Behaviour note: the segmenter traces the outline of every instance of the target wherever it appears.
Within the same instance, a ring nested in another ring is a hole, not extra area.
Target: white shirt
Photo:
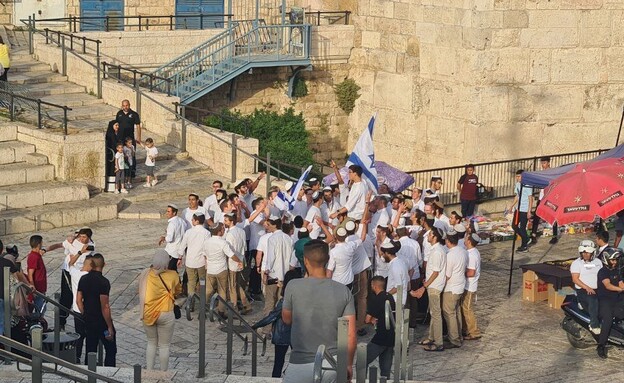
[[[446,252],[444,247],[441,244],[437,243],[431,247],[429,254],[429,258],[427,263],[426,272],[426,280],[428,284],[431,276],[435,271],[439,273],[432,283],[429,284],[428,287],[439,291],[443,291],[446,283]]]
[[[211,218],[212,216],[216,210],[220,210],[219,206],[217,201],[216,194],[213,194],[205,198],[204,203],[204,208],[211,214]]]
[[[422,263],[422,257],[421,253],[420,246],[417,241],[412,239],[407,236],[403,236],[398,240],[401,244],[401,249],[397,253],[397,257],[401,258],[406,264],[409,270],[414,270],[411,279],[416,279],[420,278],[420,274],[419,267]]]
[[[87,255],[93,253],[90,251],[86,251],[81,254],[77,259],[74,265],[70,266],[71,256],[73,255],[77,255],[79,251],[81,251],[84,246],[78,239],[74,239],[71,243],[69,241],[65,240],[62,244],[65,250],[64,251],[65,257],[62,265],[62,269],[66,271],[70,272],[72,266],[81,269],[84,264],[84,261]],[[93,241],[89,241],[88,245],[94,246]]]
[[[388,265],[383,258],[377,248],[375,248],[375,262],[375,266],[374,275],[379,275],[384,277],[388,277]],[[380,244],[384,244],[389,242],[390,240],[391,239],[387,238]]]
[[[228,259],[235,255],[235,254],[231,247],[226,240],[218,236],[212,236],[205,241],[206,261],[206,275],[217,275],[228,270],[227,263]]]
[[[206,265],[205,241],[211,237],[211,233],[202,226],[204,225],[195,225],[184,233],[182,240],[178,249],[178,256],[183,257],[186,248],[185,266],[189,268],[200,268]]]
[[[186,221],[178,216],[174,216],[168,220],[168,224],[166,232],[165,241],[166,241],[165,250],[171,257],[176,258],[180,258],[178,253],[178,249],[183,238],[184,234],[186,230]]]
[[[267,244],[267,251],[263,259],[263,265],[262,270],[268,272],[269,278],[276,278],[280,281],[284,281],[284,276],[289,270],[289,265],[293,250],[293,244],[289,235],[280,230],[276,230],[268,239]]]
[[[309,209],[305,218],[305,222],[306,221],[311,224],[312,228],[309,235],[311,239],[317,239],[321,232],[321,228],[316,221],[316,216],[321,217],[321,212],[319,208],[313,205]]]
[[[371,222],[369,226],[369,232],[368,234],[370,238],[375,239],[376,237],[376,228],[380,225],[384,226],[385,225],[389,225],[390,221],[390,218],[386,209],[383,208],[376,211],[371,218]]]
[[[365,247],[365,244],[361,241],[361,237],[354,234],[346,238],[346,242],[354,242],[359,243],[355,251],[352,262],[352,266],[353,274],[356,275],[367,269],[372,265]]]
[[[150,148],[146,147],[146,156],[145,165],[150,166],[155,166],[155,163],[158,152],[157,148],[154,146]]]
[[[258,242],[262,235],[266,234],[264,227],[262,223],[264,219],[263,213],[260,213],[255,220],[249,223],[249,250],[257,250]]]
[[[431,230],[428,230],[424,233],[423,238],[423,247],[422,251],[423,255],[423,262],[428,262],[430,251],[431,253],[432,246],[429,242],[428,240],[428,236]]]
[[[193,226],[192,223],[192,219],[194,214],[198,212],[203,213],[206,218],[210,217],[209,213],[208,213],[207,209],[202,206],[198,206],[197,209],[193,210],[189,207],[185,208],[182,212],[181,217],[186,221],[187,225],[187,230],[188,230]]]
[[[78,287],[79,282],[82,276],[83,276],[89,273],[85,271],[80,271],[82,270],[73,266],[69,270],[71,281],[71,286],[73,297],[72,305],[71,310],[77,313],[81,313],[78,307],[76,302]]]
[[[602,267],[602,262],[596,258],[590,262],[585,262],[582,258],[578,258],[574,260],[570,267],[570,273],[580,274],[579,279],[585,284],[593,289],[596,289],[598,285],[597,276],[598,272]],[[581,287],[575,284],[575,289],[582,289]]]
[[[472,292],[476,292],[478,287],[478,282],[480,275],[480,265],[481,261],[480,257],[480,253],[476,247],[467,250],[468,254],[468,260],[467,269],[475,270],[475,275],[472,277],[467,277],[466,282],[465,290]]]
[[[235,226],[226,229],[225,239],[230,245],[234,251],[237,257],[245,264],[246,240],[245,232],[242,228]],[[229,259],[229,271],[239,271],[239,264]]]
[[[396,257],[389,262],[388,273],[388,278],[386,290],[388,292],[394,288],[398,288],[398,286],[402,286],[402,301],[405,305],[407,297],[407,294],[409,290],[409,280],[408,267],[402,259]],[[394,299],[396,300],[398,291],[397,289],[397,293],[392,294]]]
[[[252,210],[252,202],[257,198],[250,192],[248,192],[248,193],[244,195],[238,194],[239,198],[245,203],[250,211]]]
[[[444,288],[444,292],[450,292],[454,294],[463,294],[466,284],[466,275],[465,277],[468,256],[467,251],[459,246],[455,246],[448,250],[446,264],[446,276],[448,279]]]
[[[424,200],[420,199],[421,200],[412,200],[413,204],[413,206],[411,210],[411,213],[415,213],[416,210],[419,210],[424,212],[425,205]]]
[[[365,211],[366,205],[366,201],[367,187],[364,182],[355,182],[351,187],[348,198],[344,206],[347,210],[347,216],[355,220],[361,220]]]
[[[446,215],[442,214],[441,213],[440,217],[436,217],[434,220],[434,227],[437,227],[444,230],[445,232],[449,231],[451,227],[449,219]]]
[[[340,201],[336,198],[332,198],[330,202],[327,202],[325,199],[321,207],[321,211],[323,214],[323,220],[335,226],[339,224],[337,217],[332,220],[329,219],[329,216],[334,213],[341,208]]]
[[[264,256],[262,257],[266,257],[268,248],[268,240],[273,233],[266,232],[266,233],[261,236],[260,237],[258,241],[257,247],[257,251],[262,251]],[[263,259],[263,264],[264,262],[264,258]]]
[[[353,282],[354,276],[352,263],[357,248],[362,242],[360,238],[354,241],[339,242],[330,250],[329,259],[327,266],[327,270],[333,271],[331,279],[344,285],[347,285]]]
[[[294,216],[300,216],[303,218],[305,218],[307,214],[309,207],[308,202],[307,204],[306,196],[304,195],[301,200],[296,200],[293,207],[292,211],[291,211]]]

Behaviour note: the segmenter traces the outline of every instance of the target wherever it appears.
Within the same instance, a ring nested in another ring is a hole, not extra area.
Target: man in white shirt
[[[444,213],[444,205],[441,201],[437,201],[432,204],[433,212],[435,217],[436,227],[440,227],[447,231],[451,228],[450,221],[448,217]],[[441,224],[444,226],[439,226]]]
[[[420,272],[420,267],[422,264],[422,254],[420,246],[418,242],[410,237],[407,228],[403,226],[399,226],[396,231],[401,247],[397,255],[400,258],[408,265],[410,279],[409,290],[416,290],[421,287],[422,283]],[[418,305],[418,299],[410,295],[407,298],[407,306],[410,310],[410,327],[415,328],[417,323]]]
[[[65,307],[70,307],[72,302],[72,293],[71,266],[75,265],[79,269],[81,268],[87,255],[91,254],[94,249],[94,244],[91,239],[92,235],[92,229],[84,227],[77,231],[75,235],[67,238],[61,245],[64,249],[65,257],[62,266],[60,303]],[[60,317],[60,324],[63,329],[65,325],[69,314],[61,310]],[[49,249],[57,248],[59,245],[52,245]]]
[[[280,217],[271,216],[267,222],[267,231],[273,234],[267,238],[267,244],[266,253],[263,258],[262,265],[263,280],[265,284],[264,290],[265,302],[263,314],[266,316],[273,310],[280,297],[285,274],[289,271],[289,265],[294,250],[292,240],[289,235],[281,230],[282,224]],[[270,325],[263,327],[263,332],[267,335],[270,331]]]
[[[327,186],[323,189],[323,203],[321,206],[321,210],[323,221],[328,223],[332,228],[337,226],[339,223],[337,218],[331,219],[330,220],[329,216],[338,210],[341,206],[338,198],[334,198],[333,192],[331,187]]]
[[[231,260],[228,261],[229,273],[229,282],[230,300],[234,308],[238,307],[238,303],[239,296],[243,307],[240,313],[244,315],[251,312],[251,306],[248,300],[243,286],[246,286],[243,275],[244,268],[248,266],[244,260],[247,246],[246,241],[245,231],[236,225],[234,214],[226,214],[224,218],[224,223],[226,230],[225,239],[230,245],[239,259],[243,260],[243,270],[239,268],[239,264]]]
[[[312,239],[317,239],[321,231],[321,229],[317,222],[316,217],[322,217],[320,207],[323,203],[322,195],[318,192],[314,192],[312,195],[312,205],[309,209],[304,220],[303,227],[306,227],[309,231],[309,237]]]
[[[424,212],[425,207],[424,209],[425,204],[423,200],[422,199],[422,188],[418,187],[415,186],[412,190],[412,198],[413,206],[410,213],[414,213],[417,209]]]
[[[192,223],[193,215],[197,213],[202,213],[207,221],[210,217],[210,216],[206,208],[202,206],[199,206],[199,198],[198,194],[194,193],[190,193],[188,196],[188,207],[183,210],[181,216],[185,220],[186,224],[186,229],[189,230],[193,226]]]
[[[427,292],[429,303],[429,308],[431,317],[428,337],[423,339],[419,344],[423,345],[426,351],[444,351],[442,327],[441,295],[446,283],[446,251],[442,244],[446,235],[444,231],[436,227],[432,227],[428,232],[428,241],[431,245],[426,266],[425,280],[422,287],[415,291],[409,293],[417,298],[421,298],[425,292]]]
[[[250,268],[249,281],[249,293],[252,295],[262,295],[262,284],[260,271],[261,263],[257,261],[258,246],[260,238],[266,233],[265,228],[265,209],[267,205],[266,201],[262,198],[257,198],[252,202],[253,216],[255,215],[255,218],[249,220],[248,233],[248,237],[249,241],[248,246],[248,263]]]
[[[330,215],[330,219],[337,218],[338,214],[346,212],[348,217],[357,222],[361,220],[365,210],[366,196],[368,190],[366,184],[361,180],[362,172],[362,168],[357,165],[351,165],[349,168],[349,179],[353,182],[346,202],[343,206],[334,213]]]
[[[466,273],[466,284],[464,294],[461,301],[461,308],[463,321],[462,324],[463,340],[475,340],[481,338],[481,334],[477,324],[475,313],[474,315],[473,305],[476,299],[478,285],[478,281],[480,276],[480,262],[481,264],[480,254],[476,246],[480,242],[480,238],[475,232],[471,235],[466,235],[465,239],[468,255],[468,261]],[[597,263],[601,266],[600,262]]]
[[[227,241],[223,239],[224,231],[224,226],[220,222],[209,228],[212,236],[205,241],[206,261],[206,291],[208,301],[216,291],[223,299],[227,299],[228,283],[228,260],[230,259],[238,264],[242,270],[242,262],[237,256]],[[223,316],[225,309],[221,302],[218,309],[219,313]]]
[[[207,240],[212,235],[204,228],[205,218],[204,213],[198,212],[192,216],[192,228],[186,231],[183,236],[182,240],[178,249],[178,256],[183,258],[186,250],[185,265],[185,271],[188,277],[188,291],[189,295],[197,292],[198,280],[206,278],[206,263],[205,244]]]
[[[356,249],[362,243],[361,239],[351,242],[346,242],[347,232],[344,227],[339,227],[336,231],[335,239],[336,241],[335,245],[330,251],[330,256],[327,268],[327,277],[346,286],[351,290],[354,276],[352,266],[353,259]]]
[[[365,243],[370,241],[368,236],[362,238],[362,233],[368,233],[366,222],[358,226],[353,221],[349,221],[344,225],[348,236],[346,239],[347,242],[352,242],[356,243],[364,241],[358,245],[353,256],[352,267],[354,277],[353,284],[353,293],[356,306],[356,327],[358,334],[362,336],[366,334],[365,326],[368,292],[368,271],[371,265],[371,261],[365,248]],[[355,233],[357,228],[359,236]]]
[[[403,305],[405,305],[409,288],[409,276],[408,267],[403,260],[397,257],[397,253],[400,249],[401,245],[398,241],[389,241],[381,245],[380,250],[381,254],[388,266],[388,277],[386,291],[396,300],[400,299]],[[398,298],[398,286],[402,286],[402,296]]]
[[[204,203],[204,208],[206,208],[210,215],[213,216],[215,212],[219,209],[216,192],[223,187],[223,183],[219,180],[215,180],[212,184],[212,189],[213,193],[205,198]]]
[[[82,314],[79,309],[76,300],[78,289],[78,285],[81,278],[91,270],[91,263],[90,259],[92,256],[90,252],[85,258],[81,268],[71,266],[69,272],[71,276],[71,288],[73,295],[71,308],[74,313]],[[86,328],[83,319],[74,316],[74,326],[76,333],[81,337],[75,342],[76,354],[76,363],[81,364],[82,349],[86,335]],[[86,355],[85,357],[84,364],[86,364]]]
[[[178,216],[178,207],[174,204],[168,204],[166,212],[166,216],[168,220],[168,223],[165,235],[161,236],[159,242],[159,246],[165,243],[165,250],[170,256],[169,270],[176,270],[181,264],[182,259],[178,253],[178,249],[186,230],[186,221]]]
[[[462,318],[460,306],[460,301],[465,289],[466,281],[466,268],[468,255],[466,250],[458,245],[459,239],[458,233],[453,230],[447,233],[446,241],[446,245],[448,249],[446,264],[446,283],[444,290],[442,301],[442,309],[444,318],[447,324],[449,341],[450,343],[449,348],[461,347],[462,343],[461,335],[460,331],[462,326]]]
[[[304,218],[306,217],[309,206],[306,195],[306,190],[303,186],[299,191],[294,204],[293,208],[291,212],[295,217],[298,216]]]
[[[255,198],[253,194],[254,190],[258,187],[259,183],[265,176],[265,172],[261,172],[254,182],[251,179],[247,178],[237,181],[234,188],[240,199],[248,206],[252,206],[252,203]]]

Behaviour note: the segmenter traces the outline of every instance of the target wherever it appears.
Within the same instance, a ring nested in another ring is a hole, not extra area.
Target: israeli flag
[[[346,164],[347,167],[353,164],[358,165],[362,168],[362,180],[366,182],[368,188],[376,194],[378,193],[378,189],[377,172],[375,166],[375,161],[373,143],[372,139],[374,126],[376,118],[376,114],[371,117],[368,127],[360,136]]]
[[[279,209],[283,211],[288,211],[293,209],[295,204],[297,195],[303,186],[312,168],[311,164],[301,175],[296,184],[291,190],[279,191],[276,197],[273,201],[274,205]]]

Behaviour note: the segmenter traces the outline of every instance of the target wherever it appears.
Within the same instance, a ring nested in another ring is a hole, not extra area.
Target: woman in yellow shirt
[[[7,74],[10,67],[9,47],[4,43],[2,38],[0,36],[0,63],[4,69],[2,75],[0,75],[0,81],[8,81],[7,78]]]
[[[140,276],[139,289],[140,307],[141,317],[146,331],[147,341],[146,357],[148,370],[154,370],[157,349],[159,354],[160,370],[167,371],[170,351],[170,346],[173,334],[175,319],[173,310],[174,306],[174,297],[182,292],[178,272],[167,269],[170,256],[164,249],[158,249],[154,256],[152,266],[144,271]]]

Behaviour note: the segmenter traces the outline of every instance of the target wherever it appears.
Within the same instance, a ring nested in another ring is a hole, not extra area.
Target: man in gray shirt
[[[288,366],[285,372],[283,382],[292,383],[313,383],[313,370],[315,355],[319,345],[323,344],[332,355],[336,355],[337,347],[337,320],[341,317],[348,319],[348,378],[352,378],[352,368],[356,345],[355,309],[350,290],[344,285],[327,278],[325,266],[329,259],[329,249],[327,244],[320,240],[312,240],[304,246],[304,263],[308,274],[308,278],[290,281],[288,288],[285,292],[282,314],[282,318],[285,324],[291,325],[291,345],[292,349]],[[324,371],[322,382],[335,382],[336,376],[335,371]]]

